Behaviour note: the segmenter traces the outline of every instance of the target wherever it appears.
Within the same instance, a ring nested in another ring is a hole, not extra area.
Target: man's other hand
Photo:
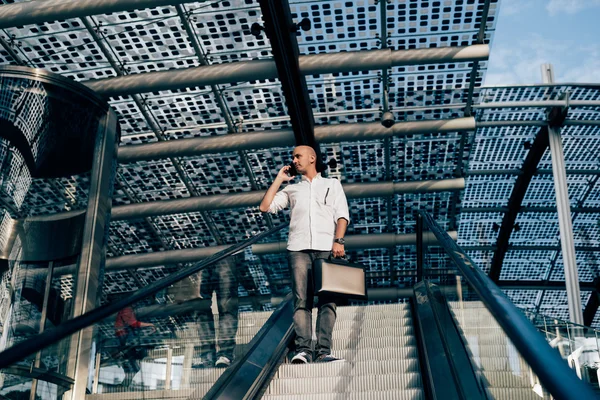
[[[334,243],[332,249],[332,253],[335,258],[337,258],[344,257],[345,253],[345,250],[344,245],[342,245],[338,243]]]

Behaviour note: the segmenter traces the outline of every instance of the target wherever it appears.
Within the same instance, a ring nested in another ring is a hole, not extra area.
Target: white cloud
[[[595,48],[580,47],[580,51],[588,56],[584,58],[582,63],[578,63],[570,68],[559,73],[558,76],[557,81],[562,82],[594,83],[600,83],[600,52]]]
[[[517,42],[512,43],[510,47],[494,46],[492,49],[489,64],[489,73],[486,79],[485,84],[491,85],[496,84],[511,84],[534,83],[541,82],[541,65],[556,60],[561,53],[565,51],[567,46],[556,41],[547,39],[537,34],[534,34]]]
[[[521,12],[524,6],[530,5],[531,3],[528,4],[526,1],[520,0],[502,0],[500,4],[500,18],[515,15]]]
[[[553,16],[562,13],[574,14],[579,12],[587,8],[591,8],[593,7],[600,6],[600,0],[550,0],[546,7],[549,14]]]
[[[567,82],[596,83],[600,82],[600,51],[594,47],[579,45],[569,41],[548,39],[536,34],[534,34],[522,40],[512,43],[510,47],[506,46],[493,46],[491,53],[485,81],[485,85],[518,84],[527,84],[538,83],[542,82],[541,65],[547,63],[553,64],[556,82]]]

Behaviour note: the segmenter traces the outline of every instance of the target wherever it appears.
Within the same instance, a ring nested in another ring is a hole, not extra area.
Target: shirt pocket
[[[316,194],[316,199],[319,204],[320,205],[324,207],[333,207],[334,196],[333,193],[333,189],[331,186],[327,186],[319,189]]]

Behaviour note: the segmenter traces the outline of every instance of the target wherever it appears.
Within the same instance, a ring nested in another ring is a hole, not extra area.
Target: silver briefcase
[[[319,295],[326,294],[341,298],[363,300],[367,300],[367,291],[365,267],[358,263],[352,263],[344,259],[328,258],[330,259],[316,259],[313,263],[313,268],[314,286],[315,294]]]

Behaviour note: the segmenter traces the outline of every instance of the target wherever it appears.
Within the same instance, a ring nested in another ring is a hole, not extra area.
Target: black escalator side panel
[[[429,286],[429,282],[424,281],[415,285],[413,302],[416,336],[419,347],[423,376],[424,385],[428,398],[441,400],[464,399],[487,399],[478,383],[465,347],[454,324],[443,295],[440,300],[441,293],[434,294]],[[444,315],[444,307],[440,307],[440,301],[442,301],[448,315]],[[464,354],[460,355],[461,347]]]
[[[293,327],[292,323],[293,311],[293,302],[289,295],[287,300],[276,310],[252,340],[249,345],[249,350],[229,368],[221,376],[205,396],[204,400],[213,399],[255,399],[270,382],[274,371],[279,365],[282,358],[286,353],[293,336]]]

